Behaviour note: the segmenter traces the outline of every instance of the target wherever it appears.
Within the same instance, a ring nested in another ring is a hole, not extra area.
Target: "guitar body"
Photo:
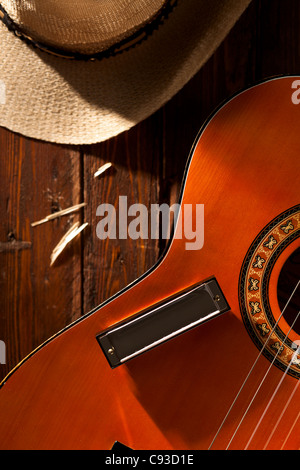
[[[186,250],[186,239],[176,237],[178,226],[165,254],[156,266],[122,292],[56,335],[26,358],[4,381],[0,390],[0,447],[4,449],[110,449],[116,440],[133,449],[298,449],[300,445],[300,418],[299,355],[293,353],[299,334],[282,318],[277,293],[278,280],[283,266],[300,245],[299,191],[300,171],[299,107],[291,101],[295,77],[285,77],[264,82],[236,96],[218,110],[201,131],[195,143],[187,166],[180,204],[204,204],[204,247],[200,250]],[[215,276],[230,306],[230,311],[132,359],[115,369],[111,368],[96,339],[98,334],[115,324],[211,276]],[[286,342],[280,350],[280,341],[286,337]]]

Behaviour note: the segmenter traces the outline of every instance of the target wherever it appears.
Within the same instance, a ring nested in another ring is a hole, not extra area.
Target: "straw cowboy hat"
[[[184,86],[212,54],[250,2],[249,0],[37,0],[0,0],[0,126],[30,137],[58,143],[85,144],[100,142],[127,130],[156,111]]]

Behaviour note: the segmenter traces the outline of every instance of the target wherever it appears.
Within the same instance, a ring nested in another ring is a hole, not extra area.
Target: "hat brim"
[[[0,23],[0,83],[1,87],[0,112],[0,126],[32,138],[64,144],[88,144],[104,141],[130,128],[155,112],[179,91],[195,74],[213,53],[248,5],[251,0],[213,0],[209,2],[200,0],[185,0],[179,2],[164,23],[145,40],[134,47],[115,56],[90,62],[60,58],[41,51],[25,43],[8,30],[4,24]]]

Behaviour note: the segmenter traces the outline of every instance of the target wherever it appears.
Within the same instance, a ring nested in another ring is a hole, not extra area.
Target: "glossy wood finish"
[[[258,355],[258,351],[247,334],[239,312],[238,289],[239,272],[246,252],[259,231],[275,216],[299,202],[299,180],[300,170],[298,128],[299,108],[291,102],[291,87],[294,77],[269,81],[241,94],[221,108],[205,128],[193,152],[184,189],[182,204],[201,203],[205,205],[205,244],[201,251],[185,251],[185,239],[174,239],[161,262],[144,277],[96,311],[75,323],[42,347],[22,364],[5,382],[0,392],[0,442],[2,448],[110,448],[116,439],[135,449],[208,449],[222,421]],[[94,336],[103,329],[180,290],[212,275],[217,277],[231,306],[231,312],[153,350],[114,370],[110,369]],[[252,398],[256,397],[229,448],[300,448],[299,397],[298,380],[273,367],[265,380],[261,382],[271,363],[261,357],[214,443],[213,448],[226,448]],[[272,394],[283,376],[283,382],[273,399]]]

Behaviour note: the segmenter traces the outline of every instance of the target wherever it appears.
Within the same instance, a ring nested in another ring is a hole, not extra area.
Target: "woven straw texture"
[[[65,59],[51,55],[28,45],[18,38],[1,23],[0,28],[0,125],[14,131],[30,137],[52,142],[72,144],[86,144],[104,141],[130,128],[150,115],[162,106],[187,83],[216,49],[251,0],[180,0],[178,4],[163,24],[146,39],[129,50],[109,58],[88,62],[81,60]]]

